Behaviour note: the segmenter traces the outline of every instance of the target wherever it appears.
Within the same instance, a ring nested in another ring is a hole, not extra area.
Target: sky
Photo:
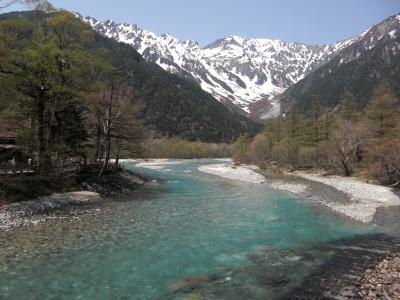
[[[290,42],[299,42],[307,44],[325,44],[332,43],[358,35],[371,25],[379,23],[388,17],[400,12],[400,0],[115,0],[111,1],[101,0],[51,0],[54,6],[78,12],[85,16],[92,16],[100,20],[110,20],[138,25],[157,34],[168,33],[182,40],[194,40],[204,46],[220,38],[230,35],[238,35],[250,38],[264,38],[279,39]]]

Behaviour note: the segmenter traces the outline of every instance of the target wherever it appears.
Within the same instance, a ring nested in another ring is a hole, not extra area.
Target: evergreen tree
[[[340,109],[342,119],[347,121],[356,122],[360,119],[361,114],[357,111],[357,105],[356,107],[357,100],[355,96],[348,90],[346,90],[343,96],[341,103],[341,111]]]
[[[234,146],[234,159],[239,162],[243,163],[247,162],[248,157],[247,154],[248,147],[249,141],[248,137],[244,135],[242,135],[235,141]]]
[[[288,112],[286,120],[286,131],[287,129],[285,142],[283,145],[286,149],[286,162],[291,168],[296,169],[298,164],[300,149],[301,145],[305,142],[305,138],[306,133],[304,123],[305,123],[304,116],[299,113],[298,107],[294,104]]]
[[[115,165],[119,165],[119,160],[121,156],[126,157],[139,157],[143,155],[143,151],[144,131],[142,123],[138,118],[139,106],[134,104],[129,100],[124,100],[120,105],[118,114],[114,122],[115,124],[112,135],[113,145],[113,150],[115,157]]]
[[[83,99],[82,95],[90,89],[91,83],[86,80],[87,67],[97,60],[82,46],[92,38],[90,28],[81,22],[77,22],[72,14],[66,12],[53,15],[46,15],[37,22],[24,20],[4,21],[0,23],[0,35],[3,39],[0,48],[4,54],[0,68],[1,77],[6,82],[11,83],[13,89],[18,90],[20,101],[10,102],[10,109],[21,112],[20,119],[25,121],[25,129],[35,127],[36,150],[40,173],[45,175],[52,155],[59,152],[61,141],[73,144],[64,146],[73,148],[78,142],[76,138],[83,135],[76,135],[73,143],[70,138],[59,136],[67,132],[60,128],[83,127]]]
[[[388,87],[383,84],[381,84],[375,91],[370,102],[369,103],[366,111],[367,123],[375,138],[380,139],[387,137],[393,136],[396,132],[396,127],[399,122],[399,115],[400,111],[399,106],[399,100],[392,92]]]

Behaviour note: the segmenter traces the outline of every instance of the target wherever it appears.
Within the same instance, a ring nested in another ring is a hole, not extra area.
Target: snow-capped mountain
[[[324,107],[340,107],[343,97],[347,93],[352,94],[354,103],[359,109],[364,109],[368,104],[376,89],[382,84],[396,95],[400,95],[400,15],[398,14],[389,18],[377,25],[371,27],[350,46],[345,48],[328,62],[301,80],[290,87],[283,93],[278,96],[281,107],[281,113],[290,108],[293,103],[297,103],[300,110],[304,112],[309,111],[312,105],[311,99],[317,98]]]
[[[279,105],[274,96],[278,95],[313,71],[350,46],[355,44],[371,31],[370,28],[357,37],[330,45],[317,45],[313,46],[268,39],[249,39],[237,36],[231,36],[220,39],[203,48],[194,41],[181,41],[168,34],[159,36],[136,25],[117,23],[110,21],[100,22],[91,17],[82,18],[101,34],[119,41],[132,45],[146,60],[156,63],[169,72],[197,81],[203,89],[225,104],[239,108],[258,117],[266,117],[279,112]]]

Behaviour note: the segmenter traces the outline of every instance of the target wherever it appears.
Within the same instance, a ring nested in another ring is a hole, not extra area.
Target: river
[[[53,221],[0,234],[0,299],[239,299],[279,299],[294,290],[336,254],[333,246],[336,241],[358,240],[380,233],[378,228],[368,225],[364,225],[334,214],[313,201],[268,189],[264,186],[231,181],[199,172],[198,166],[216,162],[200,160],[196,161],[186,161],[157,170],[139,168],[132,164],[127,164],[126,168],[159,178],[159,182],[150,183],[128,196],[113,198],[88,208],[82,214],[77,207],[70,217],[60,212]]]

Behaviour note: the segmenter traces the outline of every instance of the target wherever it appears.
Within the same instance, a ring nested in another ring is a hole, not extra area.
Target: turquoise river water
[[[372,227],[361,225],[336,215],[310,200],[300,199],[295,196],[270,190],[263,186],[235,182],[199,172],[198,166],[212,161],[193,161],[169,166],[162,170],[137,169],[133,164],[128,164],[127,168],[160,178],[160,183],[148,184],[131,195],[108,200],[86,210],[82,214],[77,207],[72,217],[60,213],[54,220],[44,224],[0,233],[0,299],[231,299],[277,299],[300,283],[302,279],[329,258],[332,253],[314,250],[321,245],[339,239],[368,234],[374,231]]]

